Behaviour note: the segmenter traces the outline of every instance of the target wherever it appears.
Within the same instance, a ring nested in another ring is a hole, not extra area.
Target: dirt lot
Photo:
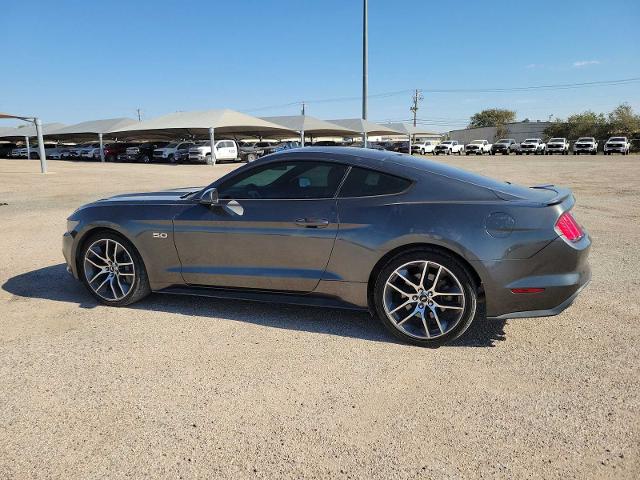
[[[38,161],[0,161],[0,479],[57,478],[383,478],[638,478],[640,474],[640,171],[640,157],[439,157],[481,173],[529,185],[550,182],[572,187],[577,197],[576,215],[593,236],[593,281],[568,311],[552,318],[480,322],[454,345],[431,351],[396,343],[365,313],[155,295],[132,307],[117,309],[100,306],[65,272],[60,246],[66,218],[79,204],[116,193],[204,184],[235,167],[106,164],[50,162],[50,175],[38,175]]]

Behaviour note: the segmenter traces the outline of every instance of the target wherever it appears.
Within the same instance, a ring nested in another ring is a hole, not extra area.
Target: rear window
[[[340,190],[339,197],[359,197],[385,195],[399,193],[407,189],[411,183],[409,180],[391,175],[363,168],[353,167],[349,173],[345,182]]]

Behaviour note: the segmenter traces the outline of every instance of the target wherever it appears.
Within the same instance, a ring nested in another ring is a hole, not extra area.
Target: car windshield
[[[535,143],[539,140],[535,139],[527,139],[522,143]]]
[[[594,140],[594,138],[592,137],[580,137],[578,140],[578,142],[593,142]]]
[[[167,145],[166,148],[177,148],[179,144],[180,143],[171,143]]]
[[[623,137],[613,137],[609,140],[611,141],[620,142],[624,142],[626,139]]]
[[[497,143],[502,144],[506,144],[510,143],[510,140],[508,139],[502,139],[497,142]]]
[[[451,141],[445,141],[440,144],[445,145],[450,145],[454,143]]]
[[[482,144],[485,142],[482,140],[475,140],[470,143],[472,144]]]
[[[269,142],[257,142],[255,145],[255,147],[267,147],[271,146],[271,143]]]
[[[564,138],[553,138],[548,141],[556,143],[560,143],[564,142]]]

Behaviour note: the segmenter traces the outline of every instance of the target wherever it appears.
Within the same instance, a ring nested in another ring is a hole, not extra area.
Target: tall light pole
[[[362,91],[362,119],[367,120],[367,111],[368,79],[368,0],[363,0],[363,68]],[[366,132],[363,132],[363,140],[365,148],[367,143]]]

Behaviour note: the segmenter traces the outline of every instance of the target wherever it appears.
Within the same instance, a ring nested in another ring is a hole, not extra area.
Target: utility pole
[[[136,110],[139,123],[141,120],[141,118],[142,112],[140,108],[137,108]]]
[[[419,89],[416,89],[412,98],[412,105],[409,110],[413,113],[413,126],[416,127],[417,117],[417,112],[419,108],[418,104],[424,99],[424,97],[422,93]]]
[[[305,104],[306,103],[302,102],[301,114],[303,118],[302,121],[302,129],[300,133],[301,136],[300,139],[301,146],[304,147],[305,145],[305,133],[304,128]]]
[[[363,0],[363,51],[362,58],[363,62],[362,95],[362,119],[366,120],[368,112],[368,73],[368,0]]]

